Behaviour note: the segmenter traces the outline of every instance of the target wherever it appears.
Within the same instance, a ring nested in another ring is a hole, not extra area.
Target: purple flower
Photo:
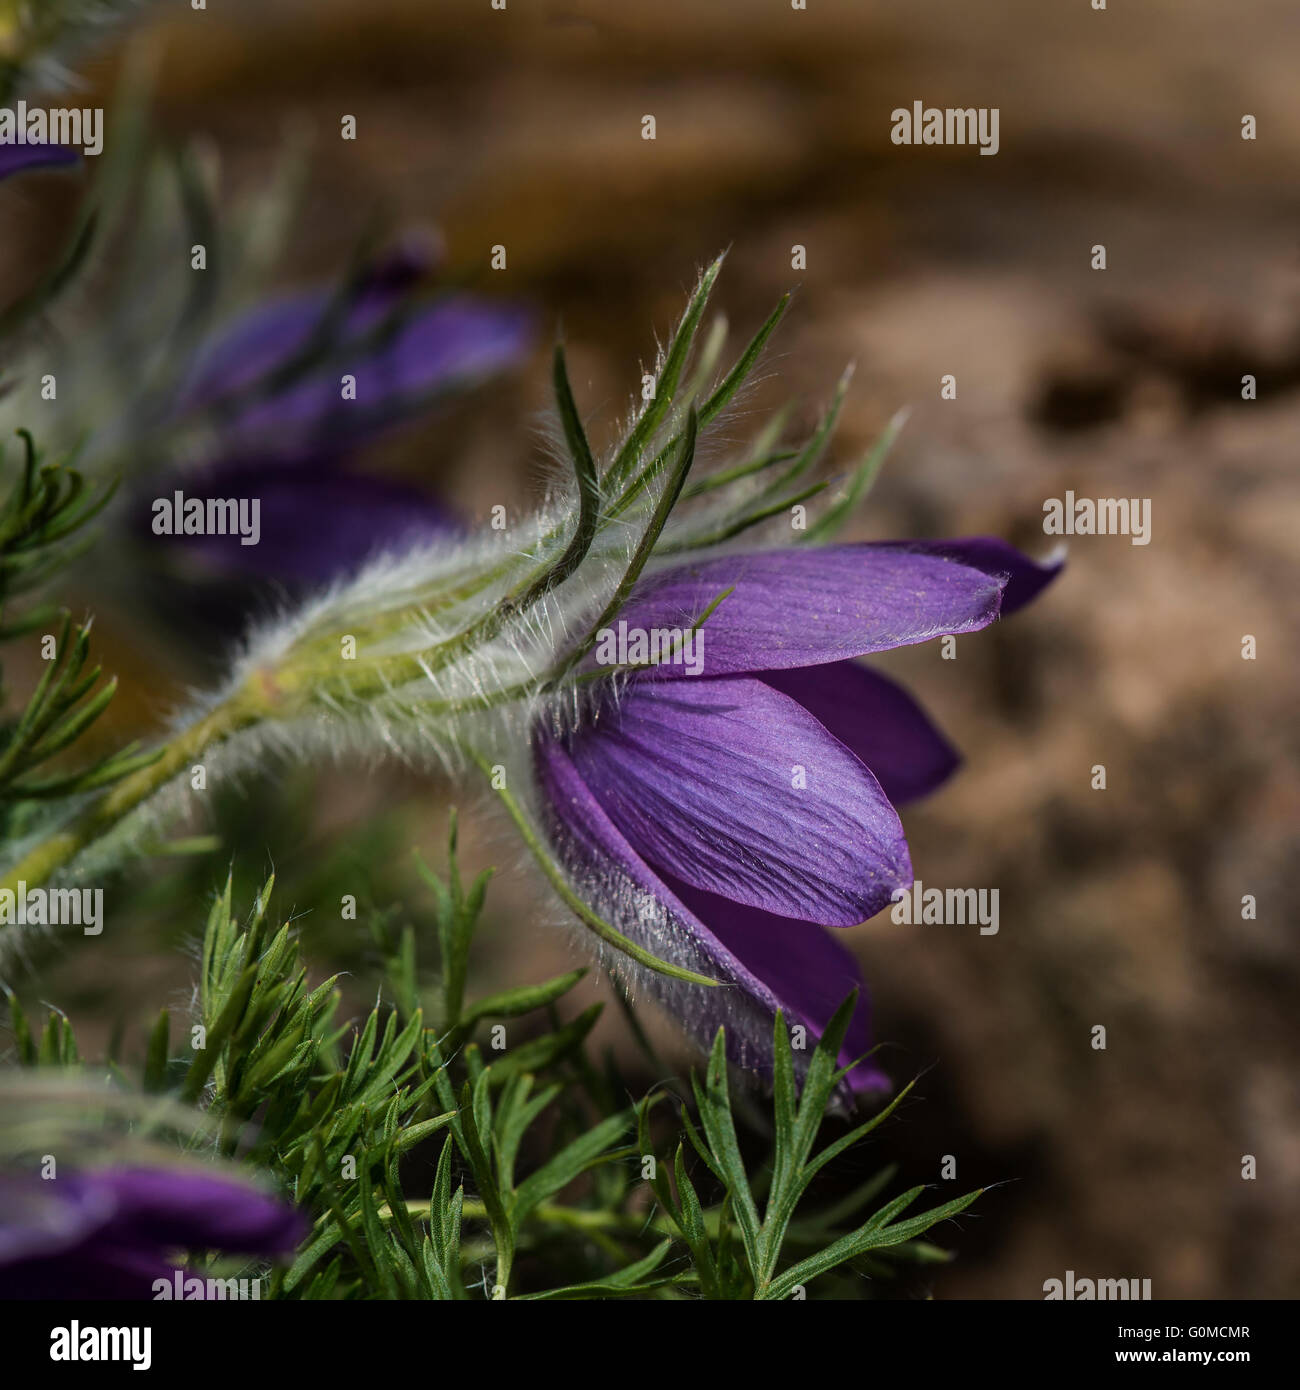
[[[29,145],[0,145],[0,181],[19,173],[35,168],[63,166],[77,163],[79,158],[75,151],[56,145]]]
[[[179,416],[211,411],[226,451],[267,450],[293,455],[309,447],[337,454],[342,441],[370,436],[435,397],[471,386],[515,363],[526,349],[531,336],[531,317],[525,310],[456,293],[421,303],[409,294],[423,268],[417,250],[402,248],[373,265],[349,291],[316,290],[285,296],[246,315],[202,349],[174,407]],[[355,398],[344,398],[343,376],[355,378]]]
[[[174,424],[206,420],[215,440],[211,460],[201,468],[151,480],[148,497],[141,496],[139,527],[145,529],[146,505],[179,489],[189,498],[258,498],[262,529],[257,545],[242,545],[239,535],[216,535],[188,541],[210,572],[278,580],[290,586],[319,584],[354,570],[379,550],[459,529],[450,512],[420,488],[353,471],[348,462],[357,447],[402,418],[519,362],[532,340],[531,314],[517,305],[492,303],[460,292],[421,302],[411,292],[432,264],[431,252],[411,241],[376,261],[344,292],[322,289],[288,295],[244,315],[200,350],[169,411]],[[343,377],[356,382],[345,400]]]
[[[173,1280],[175,1254],[186,1251],[218,1251],[264,1257],[289,1255],[306,1233],[308,1223],[291,1207],[243,1183],[190,1170],[136,1167],[82,1171],[45,1182],[27,1175],[0,1175],[0,1297],[11,1299],[151,1299],[155,1279]]]
[[[574,734],[543,733],[534,754],[554,841],[570,872],[604,904],[614,904],[614,926],[663,960],[725,982],[714,990],[647,973],[645,980],[706,1045],[724,1022],[733,1062],[769,1074],[771,1022],[776,1009],[818,1036],[834,1010],[855,987],[862,991],[840,1060],[847,1066],[871,1047],[870,1011],[856,961],[825,927],[853,925],[878,913],[914,876],[896,804],[932,791],[957,767],[958,756],[910,696],[895,683],[857,664],[862,655],[982,628],[1032,598],[1059,571],[1059,564],[1039,565],[995,538],[859,545],[726,556],[662,571],[638,586],[619,618],[629,631],[688,629],[722,592],[733,590],[703,625],[703,672],[668,661],[638,675]],[[849,1074],[850,1093],[889,1085],[868,1062]]]

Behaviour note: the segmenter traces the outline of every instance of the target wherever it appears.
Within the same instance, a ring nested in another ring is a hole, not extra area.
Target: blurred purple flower
[[[776,1009],[817,1035],[854,986],[860,998],[840,1059],[847,1066],[871,1047],[870,1010],[857,962],[825,927],[853,925],[879,912],[914,877],[896,804],[924,795],[950,775],[960,759],[904,689],[854,661],[861,655],[980,629],[1030,600],[1057,574],[1060,564],[1039,565],[993,537],[953,541],[870,544],[728,556],[662,571],[640,585],[619,617],[629,630],[688,629],[722,591],[734,589],[704,624],[704,673],[690,677],[686,665],[667,662],[632,678],[623,692],[573,735],[539,737],[535,757],[557,849],[580,881],[600,887],[596,901],[625,904],[618,928],[661,958],[727,983],[720,989],[685,986],[657,974],[650,981],[705,1046],[724,1022],[733,1062],[770,1075],[770,1025]],[[849,1075],[851,1093],[889,1085],[878,1069],[866,1062]]]
[[[450,509],[425,490],[388,478],[281,459],[262,462],[235,460],[176,481],[186,498],[259,498],[261,536],[258,545],[242,546],[237,535],[205,535],[186,538],[186,545],[208,571],[276,581],[287,587],[317,587],[357,569],[378,550],[459,532],[459,522]]]
[[[0,181],[29,169],[62,166],[78,163],[79,157],[75,151],[56,145],[0,145]]]
[[[0,1175],[0,1297],[11,1299],[149,1299],[156,1279],[172,1280],[174,1266],[170,1258],[183,1251],[216,1251],[264,1257],[289,1255],[306,1233],[307,1221],[291,1207],[244,1183],[189,1170],[135,1167],[83,1171],[45,1182],[29,1176]]]
[[[372,265],[344,291],[316,290],[286,296],[247,314],[202,349],[174,405],[178,416],[211,411],[224,450],[235,453],[251,450],[293,455],[314,447],[336,454],[342,442],[368,436],[430,400],[473,385],[515,363],[531,339],[531,316],[518,306],[497,304],[458,292],[420,303],[409,292],[428,266],[417,246],[404,246]],[[342,376],[355,377],[355,399],[343,399]]]
[[[493,303],[459,292],[421,303],[411,293],[434,259],[419,242],[406,242],[375,262],[342,291],[321,289],[285,296],[245,315],[200,350],[169,411],[175,421],[207,420],[216,442],[211,461],[198,469],[153,478],[139,514],[141,530],[147,527],[145,502],[179,489],[189,498],[259,498],[262,532],[258,545],[243,546],[235,535],[187,538],[186,546],[200,555],[208,573],[276,580],[291,588],[321,583],[354,570],[379,549],[399,546],[408,539],[457,531],[457,521],[441,503],[418,487],[352,471],[347,463],[357,447],[406,416],[506,369],[523,359],[532,338],[532,315],[518,305]],[[343,376],[355,378],[355,399],[343,399]]]

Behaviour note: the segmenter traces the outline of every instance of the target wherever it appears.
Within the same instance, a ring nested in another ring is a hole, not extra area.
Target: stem
[[[305,711],[317,698],[357,697],[362,699],[386,693],[395,685],[427,675],[431,667],[445,665],[444,651],[463,642],[464,632],[427,657],[422,653],[402,655],[375,661],[351,678],[340,677],[337,665],[331,668],[289,665],[277,670],[258,669],[233,696],[171,740],[156,761],[118,782],[75,818],[69,827],[37,845],[0,880],[0,890],[16,891],[20,881],[37,887],[178,776],[208,750],[217,747],[242,730],[268,719],[294,717]]]
[[[342,676],[337,662],[315,664],[289,660],[277,670],[257,669],[229,699],[164,745],[160,758],[115,784],[75,818],[70,826],[37,845],[0,880],[0,890],[16,891],[20,881],[34,887],[41,884],[183,772],[210,748],[215,748],[240,731],[265,720],[297,717],[319,701],[364,700],[385,695],[407,682],[427,678],[461,652],[494,635],[506,619],[500,607],[436,648],[423,652],[401,654],[372,661],[353,674]],[[423,702],[430,712],[454,714],[524,697],[529,687],[520,684],[497,692],[495,697],[443,702]]]
[[[159,759],[116,784],[76,818],[69,827],[36,846],[0,881],[0,890],[16,891],[20,881],[33,886],[43,883],[79,853],[114,828],[125,817],[179,775],[196,758],[267,715],[270,701],[247,687],[186,730],[165,747]]]
[[[564,1228],[594,1238],[597,1234],[635,1236],[648,1234],[678,1236],[678,1227],[659,1209],[647,1218],[645,1213],[576,1208],[544,1203],[533,1209],[528,1218],[530,1223]],[[468,1197],[463,1199],[462,1214],[466,1221],[489,1221],[489,1215],[482,1202]],[[429,1199],[407,1199],[406,1206],[412,1217],[428,1219],[432,1214],[433,1204]],[[720,1229],[720,1208],[710,1207],[703,1211],[706,1232],[716,1240]],[[386,1207],[379,1212],[382,1219],[391,1219],[391,1214]]]

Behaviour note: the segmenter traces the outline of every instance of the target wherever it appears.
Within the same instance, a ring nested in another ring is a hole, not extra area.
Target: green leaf
[[[542,580],[547,589],[556,587],[574,572],[589,550],[600,520],[601,490],[599,475],[576,406],[569,381],[562,343],[557,343],[554,351],[553,382],[562,425],[578,482],[580,511],[574,534],[564,552]]]
[[[915,1080],[906,1086],[878,1113],[826,1147],[810,1162],[805,1166],[801,1192],[818,1172],[837,1156],[857,1144],[893,1113],[916,1085]]]
[[[854,368],[850,365],[842,374],[834,390],[831,402],[814,432],[789,468],[769,486],[768,492],[779,491],[790,484],[820,461],[834,433]]]
[[[645,1282],[645,1277],[660,1266],[674,1243],[669,1239],[665,1239],[643,1258],[608,1276],[595,1280],[529,1294],[517,1295],[515,1301],[531,1301],[582,1299],[641,1295],[672,1282],[669,1278]]]
[[[460,1020],[461,1026],[466,1028],[486,1017],[517,1017],[552,1004],[576,985],[589,971],[584,967],[554,978],[540,985],[516,988],[488,996],[472,1005]]]
[[[709,1060],[705,1087],[693,1074],[692,1083],[698,1109],[709,1147],[731,1200],[746,1255],[753,1270],[759,1268],[760,1256],[759,1218],[739,1148],[731,1111],[728,1087],[724,1029],[719,1028]]]
[[[797,538],[803,544],[824,544],[835,537],[869,493],[895,440],[906,422],[908,411],[897,412],[860,466],[853,471],[841,496],[808,528]]]
[[[395,1151],[400,1154],[413,1147],[434,1133],[446,1127],[454,1119],[455,1112],[445,1112],[430,1119],[405,1126],[399,1133],[395,1141]]]
[[[31,1067],[37,1063],[37,1051],[26,1015],[14,993],[7,985],[3,989],[8,1004],[10,1019],[10,1026],[13,1033],[15,1050],[20,1065]]]
[[[792,296],[787,293],[782,296],[775,308],[747,346],[723,381],[704,403],[700,410],[700,424],[706,427],[723,411],[752,372],[768,341],[778,327],[788,308]]]
[[[478,875],[467,894],[463,889],[457,859],[458,837],[458,816],[454,806],[449,813],[448,856],[448,880],[446,884],[426,866],[417,853],[415,859],[417,870],[434,895],[442,971],[444,1025],[450,1029],[459,1024],[468,972],[470,947],[492,872],[488,870]]]
[[[492,1064],[489,1074],[490,1083],[497,1086],[518,1073],[539,1071],[572,1055],[579,1049],[603,1011],[604,1003],[597,1002],[586,1009],[573,1021],[551,1032],[518,1045]]]
[[[620,579],[600,616],[590,628],[586,637],[563,662],[552,683],[556,683],[576,668],[583,658],[596,644],[599,632],[610,625],[618,616],[655,549],[671,514],[680,496],[694,461],[699,427],[698,415],[691,407],[676,463],[665,470],[663,487]]]
[[[841,1238],[825,1249],[786,1270],[756,1297],[767,1299],[785,1299],[798,1286],[846,1261],[869,1251],[901,1244],[922,1234],[940,1222],[958,1214],[972,1204],[983,1192],[979,1189],[908,1220],[891,1224],[882,1223],[880,1212],[856,1231]],[[898,1204],[907,1205],[922,1189],[917,1187],[883,1211],[888,1211]]]
[[[677,388],[703,314],[725,257],[725,253],[709,266],[702,276],[665,355],[655,383],[654,394],[643,410],[606,473],[607,484],[616,485],[625,481],[627,473],[639,462],[643,452],[665,419],[674,402]]]
[[[510,1213],[516,1229],[534,1209],[570,1183],[591,1165],[600,1161],[606,1150],[627,1131],[632,1118],[632,1111],[623,1111],[602,1121],[561,1150],[520,1184],[515,1191]]]

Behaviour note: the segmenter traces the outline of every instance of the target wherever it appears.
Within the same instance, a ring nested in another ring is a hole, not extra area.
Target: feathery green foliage
[[[788,1298],[837,1268],[886,1278],[894,1267],[882,1256],[922,1262],[945,1257],[919,1237],[973,1202],[976,1192],[902,1220],[923,1189],[914,1187],[852,1227],[894,1176],[887,1168],[847,1198],[803,1212],[816,1175],[875,1131],[909,1092],[812,1155],[817,1134],[845,1069],[835,1063],[853,1003],[846,1000],[819,1041],[800,1090],[784,1021],[778,1020],[770,1155],[757,1167],[742,1157],[742,1132],[729,1096],[723,1032],[667,1140],[672,1163],[656,1157],[666,1141],[654,1123],[662,1089],[629,1107],[627,1082],[612,1062],[597,1066],[588,1044],[601,1004],[562,1018],[559,1010],[584,971],[467,1001],[468,957],[487,892],[487,873],[465,886],[459,873],[453,816],[446,878],[420,866],[433,895],[441,959],[436,981],[420,972],[414,929],[374,923],[382,1000],[356,1025],[340,1019],[346,980],[337,974],[312,984],[294,925],[273,925],[269,879],[242,923],[234,913],[230,878],[211,906],[203,936],[193,1017],[179,1029],[166,1009],[150,1029],[139,1070],[112,1069],[123,1089],[202,1108],[208,1121],[193,1141],[264,1171],[313,1223],[293,1263],[272,1273],[269,1296],[296,1299]],[[9,994],[10,1021],[20,1066],[86,1074],[69,1020],[54,1010],[38,1038],[17,998]]]
[[[74,745],[102,715],[115,694],[115,679],[100,685],[101,667],[90,663],[90,622],[74,623],[68,612],[40,602],[15,615],[10,604],[43,586],[91,545],[90,524],[111,499],[113,487],[94,489],[70,462],[42,463],[31,435],[22,431],[23,457],[0,511],[0,640],[13,641],[43,633],[41,646],[46,668],[22,710],[0,728],[0,829],[16,834],[31,817],[30,803],[57,800],[101,788],[154,761],[158,754],[130,746],[71,770],[52,770],[46,766]],[[4,453],[0,450],[0,469],[4,469]]]

